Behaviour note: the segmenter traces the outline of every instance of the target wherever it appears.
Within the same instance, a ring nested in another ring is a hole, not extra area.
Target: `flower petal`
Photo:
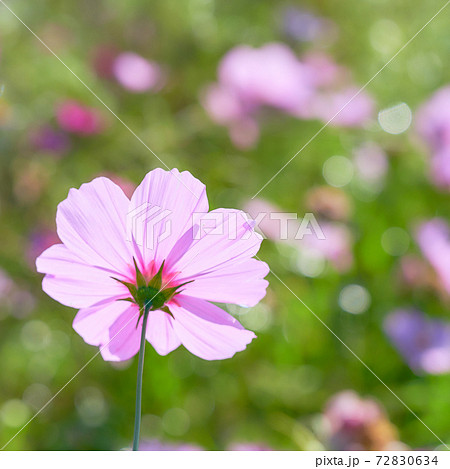
[[[192,225],[192,213],[203,213],[208,211],[208,202],[204,185],[187,171],[181,173],[176,169],[165,171],[158,168],[147,174],[132,196],[128,219],[128,232],[131,233],[142,251],[145,267],[154,259],[158,265],[165,259],[177,241]]]
[[[238,261],[251,258],[258,252],[262,239],[260,235],[254,231],[252,224],[245,213],[239,210],[225,209],[216,209],[198,218],[194,226],[179,242],[171,252],[166,264],[170,270],[182,272],[183,278],[194,278],[198,275],[216,271],[220,269],[227,268]],[[191,238],[189,243],[185,239],[188,234]]]
[[[107,178],[99,177],[88,183],[82,185],[79,190],[71,189],[67,198],[59,204],[56,219],[58,235],[66,247],[84,261],[89,264],[109,269],[117,273],[129,272],[132,264],[132,255],[131,242],[126,239],[126,218],[129,207],[129,201],[120,188]]]
[[[146,334],[146,338],[151,344],[159,355],[166,355],[181,345],[181,343],[176,334],[173,327],[173,319],[168,313],[161,311],[151,311],[149,315]]]
[[[249,258],[235,263],[206,274],[193,277],[194,281],[184,286],[183,290],[187,296],[189,296],[215,302],[238,304],[242,306],[249,307],[255,306],[265,295],[268,281],[263,278],[268,274],[270,269],[266,263],[253,258]],[[184,278],[178,281],[182,283],[189,280]]]
[[[245,349],[247,345],[256,337],[254,333],[243,328],[237,320],[218,307],[206,301],[189,297],[184,295],[178,295],[173,303],[169,307],[174,316],[173,327],[178,337],[186,348],[195,355],[206,360],[213,360],[230,358],[237,352]]]
[[[132,304],[117,318],[109,328],[103,343],[101,345],[101,353],[103,358],[108,361],[121,361],[126,360],[134,356],[139,351],[142,326],[142,317],[138,324],[139,312],[137,305]]]
[[[95,267],[87,264],[60,243],[49,248],[38,257],[36,264],[38,272],[46,274],[42,284],[43,290],[50,296],[64,305],[77,308],[84,308],[108,300],[126,297],[129,290],[118,282],[111,278],[111,273],[104,269]]]
[[[73,322],[73,328],[83,339],[87,344],[99,346],[108,342],[109,329],[118,318],[130,308],[130,303],[123,301],[113,301],[105,305],[97,306],[81,309],[77,314]]]

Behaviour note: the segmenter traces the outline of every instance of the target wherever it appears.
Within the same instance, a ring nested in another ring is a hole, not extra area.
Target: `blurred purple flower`
[[[46,249],[55,244],[60,242],[59,238],[56,232],[56,230],[48,228],[38,228],[32,232],[29,236],[29,240],[28,247],[26,254],[27,261],[31,268],[35,269],[35,262],[38,256],[43,253]]]
[[[61,128],[69,132],[81,135],[90,135],[100,133],[104,127],[104,123],[100,113],[97,109],[85,106],[76,101],[68,100],[58,106],[56,114],[58,123]]]
[[[43,126],[32,131],[31,130],[30,141],[31,145],[38,150],[52,153],[60,155],[66,153],[70,147],[70,138],[63,132],[56,130],[49,126]]]
[[[425,315],[421,312],[413,310],[397,310],[389,315],[386,319],[384,325],[385,331],[395,347],[403,357],[413,371],[417,373],[441,374],[450,372],[450,323],[430,318]]]
[[[139,449],[141,451],[201,451],[204,449],[197,445],[190,444],[184,443],[173,443],[163,442],[157,439],[153,439],[146,442],[145,441],[140,444]]]
[[[315,15],[306,10],[290,6],[284,9],[282,16],[282,21],[283,29],[286,35],[298,41],[305,42],[316,42],[326,40],[324,41],[330,42],[337,37],[337,27],[332,21]]]
[[[354,392],[349,390],[338,393],[329,400],[324,411],[324,420],[327,426],[330,449],[351,451],[360,450],[385,450],[392,449],[398,446],[396,429],[389,421],[380,405],[372,399],[363,399]]]
[[[148,60],[132,52],[125,52],[118,55],[115,59],[113,65],[113,73],[117,81],[130,92],[141,93],[161,86],[163,76],[161,68],[157,63]]]
[[[416,238],[420,248],[424,256],[433,267],[438,277],[440,282],[447,293],[450,294],[450,228],[445,220],[439,218],[435,218],[422,224],[417,231]]]

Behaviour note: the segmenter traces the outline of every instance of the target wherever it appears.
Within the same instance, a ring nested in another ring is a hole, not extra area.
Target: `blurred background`
[[[211,207],[240,207],[253,214],[265,211],[297,213],[299,219],[290,222],[293,231],[306,213],[313,213],[326,238],[279,239],[279,222],[266,219],[259,224],[267,238],[259,254],[288,287],[270,274],[267,297],[255,308],[228,307],[229,311],[259,338],[229,361],[205,362],[181,348],[163,358],[148,346],[144,374],[142,449],[339,449],[443,449],[450,440],[450,323],[449,319],[450,277],[449,193],[450,185],[450,71],[448,67],[450,10],[443,10],[358,96],[354,94],[443,6],[443,1],[418,2],[381,0],[220,2],[216,0],[106,1],[25,2],[9,0],[8,5],[62,61],[169,166],[189,171],[206,184]],[[33,261],[44,249],[58,241],[54,222],[57,204],[67,196],[68,190],[103,174],[111,178],[129,195],[149,170],[163,165],[4,6],[0,4],[0,446],[6,443],[98,350],[84,343],[71,327],[75,312],[44,295]],[[131,446],[137,360],[110,365],[98,356],[6,448],[13,450],[113,450]],[[423,420],[435,436],[302,305],[302,301]],[[334,116],[333,121],[261,192],[268,180]]]

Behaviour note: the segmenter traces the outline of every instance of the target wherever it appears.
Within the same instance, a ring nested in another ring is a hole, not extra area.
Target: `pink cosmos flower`
[[[72,325],[86,342],[99,347],[105,360],[118,361],[132,358],[139,351],[143,308],[149,308],[146,338],[160,355],[166,355],[182,344],[193,354],[208,360],[229,358],[246,347],[255,336],[253,332],[244,329],[237,320],[211,302],[232,303],[252,307],[263,298],[268,283],[264,278],[269,270],[265,263],[252,258],[258,252],[262,239],[253,229],[244,213],[238,210],[218,209],[209,212],[205,186],[188,172],[155,170],[148,173],[129,200],[118,186],[107,178],[99,177],[77,189],[71,189],[67,198],[59,204],[56,219],[58,235],[62,242],[47,249],[37,260],[37,271],[44,273],[43,290],[53,298],[65,305],[80,309]]]
[[[98,109],[88,107],[81,104],[76,101],[69,100],[61,104],[57,109],[57,120],[60,127],[68,132],[69,132],[81,135],[91,135],[100,133],[104,126],[104,123]]]

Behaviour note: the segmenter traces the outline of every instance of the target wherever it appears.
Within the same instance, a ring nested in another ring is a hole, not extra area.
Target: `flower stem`
[[[151,305],[145,306],[143,317],[141,338],[138,362],[138,368],[136,390],[135,418],[134,432],[133,445],[133,451],[137,451],[139,446],[139,439],[141,419],[141,411],[142,389],[142,381],[144,360],[145,348],[145,338],[148,315],[150,310]]]

